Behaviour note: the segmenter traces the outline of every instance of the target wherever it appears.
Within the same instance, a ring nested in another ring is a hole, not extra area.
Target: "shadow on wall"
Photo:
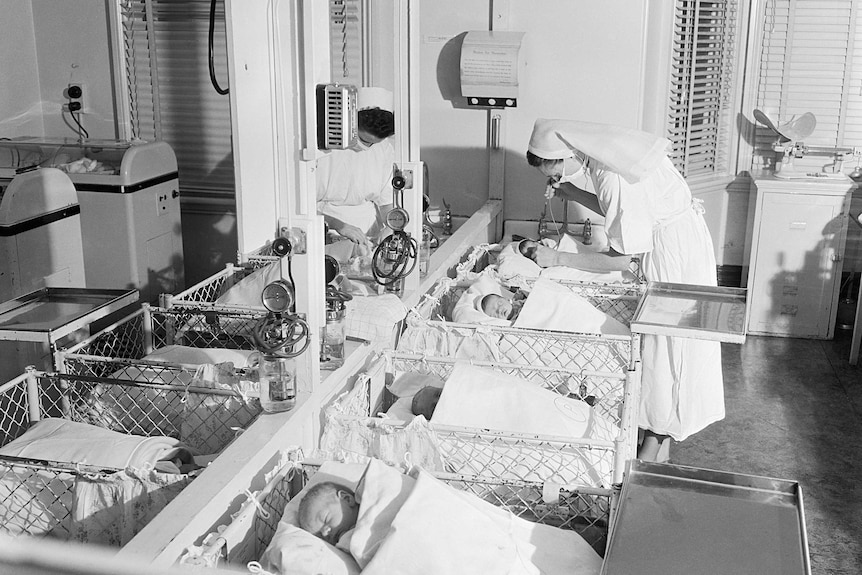
[[[185,278],[185,286],[189,287],[224,269],[226,263],[236,263],[238,250],[236,213],[234,204],[226,205],[222,202],[217,203],[198,199],[183,203],[181,207]]]

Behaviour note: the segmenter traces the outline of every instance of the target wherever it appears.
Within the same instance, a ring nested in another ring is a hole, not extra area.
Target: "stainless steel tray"
[[[734,343],[741,343],[745,342],[746,308],[746,290],[741,288],[707,286],[650,281],[631,322],[631,330],[639,333],[665,335],[712,340]]]
[[[801,490],[799,484],[793,481],[688,467],[631,460],[626,473],[601,573],[605,575],[654,575],[708,573],[775,575],[810,574],[810,569]]]

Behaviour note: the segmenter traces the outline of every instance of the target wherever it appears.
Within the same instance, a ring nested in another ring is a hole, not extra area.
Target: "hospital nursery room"
[[[667,574],[846,575],[862,573],[862,520],[855,474],[862,469],[862,301],[862,55],[862,2],[856,0],[116,0],[1,0],[0,91],[0,573],[75,575],[238,573],[270,575],[423,574],[663,575]]]

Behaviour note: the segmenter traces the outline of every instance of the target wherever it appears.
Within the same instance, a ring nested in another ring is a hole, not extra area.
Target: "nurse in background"
[[[358,141],[352,148],[332,151],[318,161],[317,180],[317,211],[322,214],[329,229],[366,248],[371,248],[370,237],[375,238],[383,229],[382,224],[393,202],[391,182],[395,157],[394,149],[388,138],[394,134],[393,96],[391,92],[382,88],[364,87],[358,89],[357,97],[358,109]]]
[[[624,269],[633,256],[641,256],[641,272],[648,280],[714,286],[718,284],[713,243],[704,219],[702,205],[692,198],[689,187],[666,153],[670,141],[641,131],[585,122],[540,119],[535,122],[527,153],[527,161],[549,178],[546,197],[556,196],[575,201],[605,216],[605,225],[610,251],[606,253],[563,253],[538,245],[533,259],[541,266],[563,265],[593,271]],[[637,455],[641,460],[654,461],[669,449],[671,438],[681,441],[725,416],[720,342],[644,334],[642,338],[642,379],[638,422],[645,436]]]

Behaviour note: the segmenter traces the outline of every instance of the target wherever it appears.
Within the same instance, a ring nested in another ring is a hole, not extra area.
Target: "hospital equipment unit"
[[[5,174],[0,169],[0,187],[0,256],[4,263],[0,272],[0,301],[6,301],[44,287],[85,287],[84,261],[81,212],[79,198],[68,176],[56,168],[43,168]]]
[[[74,185],[80,210],[86,287],[116,289],[133,287],[140,291],[142,300],[153,304],[160,293],[173,293],[183,287],[183,253],[177,160],[171,147],[164,142],[24,137],[0,141],[0,158],[9,158],[0,162],[0,180],[14,180],[17,174],[36,167],[55,168],[64,172]],[[74,239],[71,235],[59,244],[74,250]]]

